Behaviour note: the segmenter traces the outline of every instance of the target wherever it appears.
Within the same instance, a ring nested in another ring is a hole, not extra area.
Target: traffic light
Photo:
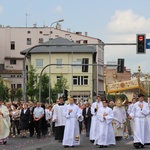
[[[62,94],[64,94],[63,98],[65,99],[63,100],[68,100],[68,90],[64,89],[64,93]]]
[[[146,52],[146,35],[144,34],[137,34],[137,54],[145,54]]]
[[[118,59],[117,74],[118,73],[124,73],[124,59]]]
[[[82,72],[88,72],[88,67],[89,59],[87,58],[83,58],[82,61]]]

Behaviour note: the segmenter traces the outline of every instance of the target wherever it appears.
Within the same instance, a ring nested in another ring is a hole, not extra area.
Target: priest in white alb
[[[7,108],[7,107],[2,104],[2,100],[0,98],[0,143],[5,144],[7,143],[7,139],[9,135],[10,131],[10,123],[9,112]]]
[[[138,97],[139,101],[134,104],[132,111],[130,114],[129,119],[134,119],[134,147],[137,148],[143,148],[145,145],[146,144],[150,143],[149,137],[150,133],[148,124],[147,119],[146,120],[148,113],[149,115],[149,111],[148,102],[147,104],[144,100],[144,96],[143,94],[139,94]]]
[[[124,132],[126,120],[127,119],[125,107],[122,105],[122,100],[121,98],[117,98],[115,102],[116,104],[116,105],[113,109],[114,120],[113,121],[113,125],[115,133],[115,135],[116,139],[120,140],[124,135]]]
[[[114,130],[112,125],[112,121],[114,118],[112,109],[108,107],[108,102],[109,101],[105,100],[101,102],[103,102],[103,107],[100,107],[102,108],[98,110],[97,115],[97,131],[95,140],[94,144],[100,146],[100,148],[106,147],[110,145],[115,145],[116,143],[115,139]]]
[[[91,123],[90,134],[89,138],[92,143],[94,143],[95,138],[96,134],[97,130],[96,132],[97,126],[97,111],[103,106],[101,100],[101,98],[98,94],[96,102],[93,103],[91,107],[91,111],[92,117]]]
[[[66,119],[65,129],[64,133],[63,142],[63,146],[66,147],[74,147],[76,145],[80,145],[80,139],[79,126],[79,122],[77,121],[82,121],[83,119],[82,113],[81,112],[78,106],[74,103],[74,99],[72,98],[70,98],[69,103],[65,108],[64,113],[63,113]]]
[[[62,142],[64,133],[65,123],[66,118],[63,116],[63,111],[65,107],[65,104],[63,100],[63,97],[60,97],[59,99],[59,103],[55,105],[53,112],[53,122],[55,122],[55,140],[59,140],[59,142]]]

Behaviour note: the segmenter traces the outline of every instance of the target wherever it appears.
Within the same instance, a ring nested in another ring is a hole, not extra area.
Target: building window
[[[15,50],[15,41],[11,41],[11,50]]]
[[[31,45],[31,38],[27,38],[27,45]]]
[[[87,44],[89,42],[87,40],[83,40],[83,44]]]
[[[43,38],[39,38],[39,43],[43,43]]]
[[[17,89],[21,88],[23,86],[21,84],[17,84]]]
[[[11,75],[11,78],[14,78],[15,76],[16,75]]]
[[[23,76],[21,75],[17,75],[17,78],[21,78]]]
[[[27,31],[28,34],[32,33],[30,32],[32,31]]]
[[[73,85],[88,85],[88,76],[73,76]]]
[[[78,59],[72,62],[73,67],[72,65],[72,67],[77,69],[80,68],[81,68],[82,64],[81,66],[82,62],[82,59]]]
[[[44,32],[40,31],[38,32],[41,34]]]
[[[79,43],[82,41],[78,40],[76,42],[77,44],[81,44]]]
[[[15,84],[11,84],[11,88],[14,89],[15,89]]]
[[[56,59],[57,68],[58,67],[62,67],[62,59]]]
[[[17,62],[14,58],[14,60],[10,60],[10,64],[12,65],[16,65],[16,61]]]
[[[43,67],[43,59],[36,59],[36,67]]]
[[[53,31],[50,31],[50,34],[53,34]]]
[[[57,82],[60,78],[60,76],[55,77],[57,78]]]

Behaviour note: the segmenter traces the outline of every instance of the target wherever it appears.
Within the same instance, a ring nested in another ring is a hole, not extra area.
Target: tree
[[[67,79],[63,77],[63,76],[62,74],[55,84],[53,89],[52,90],[51,99],[52,97],[53,102],[56,102],[57,96],[58,98],[58,93],[63,93],[64,89],[68,89],[69,87],[67,84]]]
[[[9,88],[8,87],[4,85],[3,80],[0,79],[0,98],[5,101],[9,101]]]
[[[15,96],[18,100],[20,103],[22,96],[22,92],[23,94],[22,88],[18,88],[16,92]]]
[[[48,102],[47,101],[48,96],[49,98],[49,77],[45,72],[42,76],[41,81],[41,101],[44,103]],[[39,82],[37,88],[37,94],[39,91]],[[51,85],[50,86],[51,88]]]
[[[32,65],[30,65],[28,73],[27,89],[26,92],[27,96],[29,96],[31,101],[34,101],[34,97],[35,97],[37,93],[36,92],[37,82],[37,78],[36,69],[34,69]]]

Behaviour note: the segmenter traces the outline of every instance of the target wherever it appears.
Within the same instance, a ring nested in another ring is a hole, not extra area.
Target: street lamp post
[[[53,31],[51,29],[53,25],[57,23],[62,22],[64,21],[64,19],[62,19],[54,22],[55,22],[51,23],[51,25],[50,25],[50,40],[49,40],[49,45],[51,45],[51,32]],[[51,86],[50,86],[51,85],[51,79],[50,79],[51,70],[50,69],[51,69],[51,67],[49,67],[49,104],[50,104],[50,100],[51,100],[51,93],[50,90],[51,90]],[[51,60],[50,60],[50,56],[51,56],[50,49],[49,49],[49,65]],[[50,47],[49,47],[50,48]]]

